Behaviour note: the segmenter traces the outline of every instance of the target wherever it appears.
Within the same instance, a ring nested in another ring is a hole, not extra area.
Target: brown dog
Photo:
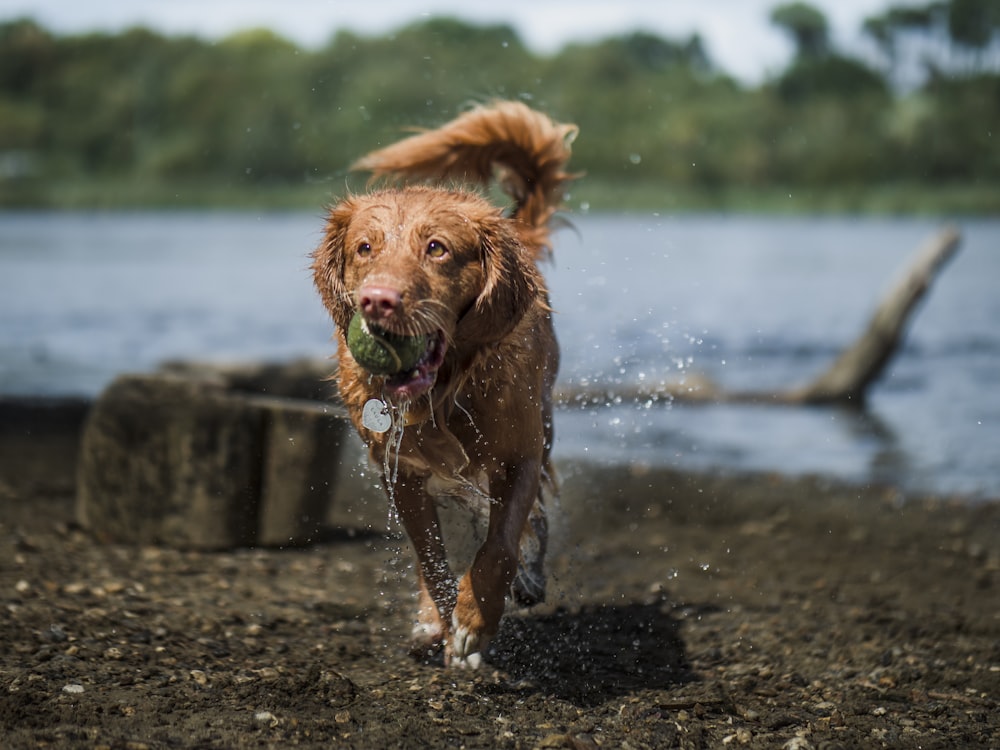
[[[544,500],[557,490],[549,456],[552,440],[552,390],[559,362],[546,286],[536,262],[549,251],[549,222],[561,202],[574,126],[559,124],[517,102],[501,102],[471,110],[439,129],[420,133],[362,158],[354,167],[399,180],[430,182],[434,185],[403,186],[346,198],[330,211],[323,244],[313,253],[314,282],[337,327],[339,391],[374,461],[383,468],[383,483],[415,550],[419,562],[420,602],[414,637],[418,651],[444,649],[446,663],[475,666],[501,621],[508,589],[521,604],[535,604],[544,598],[543,560],[547,529]],[[427,348],[415,366],[400,375],[376,376],[359,366],[345,343],[349,321],[359,311],[368,325],[396,335],[427,334]],[[469,570],[456,582],[446,556],[435,500],[449,496],[488,508],[488,529]],[[475,190],[495,178],[515,203],[507,216]],[[460,182],[471,183],[469,190],[453,187]]]

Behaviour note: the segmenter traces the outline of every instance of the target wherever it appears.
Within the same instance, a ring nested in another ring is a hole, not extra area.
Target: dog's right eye
[[[370,255],[372,250],[371,246],[368,242],[363,242],[358,246],[357,251],[358,256],[362,257],[366,257]]]

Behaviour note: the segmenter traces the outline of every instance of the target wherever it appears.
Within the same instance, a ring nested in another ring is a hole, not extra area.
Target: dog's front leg
[[[394,498],[397,511],[415,552],[418,562],[418,577],[420,586],[418,615],[413,630],[413,650],[415,654],[423,655],[441,648],[448,639],[448,628],[456,599],[456,583],[449,567],[435,503],[424,491],[422,478],[407,477],[400,480],[394,488]]]
[[[459,583],[457,598],[451,620],[453,634],[446,648],[446,661],[451,664],[476,667],[480,664],[481,654],[497,630],[504,610],[506,595],[517,570],[519,557],[519,541],[531,508],[537,496],[540,478],[540,464],[535,461],[526,461],[508,469],[505,479],[490,485],[496,488],[498,497],[491,507],[487,535],[470,568]]]

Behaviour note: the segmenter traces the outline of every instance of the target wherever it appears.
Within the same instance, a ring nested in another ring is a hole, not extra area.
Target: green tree
[[[879,74],[861,62],[837,53],[831,44],[827,19],[820,11],[808,4],[798,2],[775,7],[770,16],[773,23],[786,30],[795,41],[796,54],[788,69],[777,78],[776,89],[781,98],[788,102],[801,102],[809,99],[829,97],[849,98],[873,96],[882,97],[887,93],[884,81]]]
[[[862,29],[876,44],[884,56],[889,73],[900,86],[910,88],[935,76],[1000,72],[1000,4],[994,0],[935,0],[926,4],[911,6],[892,6],[883,13],[865,19]]]
[[[873,96],[883,100],[889,94],[884,79],[876,72],[863,63],[854,59],[835,54],[831,54],[822,58],[798,60],[778,78],[776,88],[782,98],[790,102],[799,102],[814,98],[837,97],[843,100]]]
[[[958,44],[973,49],[982,50],[995,41],[1000,28],[1000,5],[994,0],[950,0],[948,11],[948,28],[951,39]]]
[[[816,59],[827,55],[830,51],[829,28],[825,15],[813,6],[802,2],[795,2],[776,7],[771,11],[770,18],[771,22],[789,34],[796,46],[796,59]]]
[[[531,53],[508,25],[477,26],[449,18],[426,20],[375,38],[339,31],[321,50],[304,50],[267,30],[249,30],[215,43],[192,37],[168,37],[140,28],[114,34],[57,36],[28,20],[0,24],[0,204],[41,202],[60,184],[83,184],[97,196],[105,185],[162,187],[171,197],[193,182],[255,194],[260,186],[305,186],[328,182],[333,194],[344,191],[348,165],[367,150],[396,139],[411,126],[435,126],[469,104],[497,97],[522,99],[582,129],[574,148],[574,166],[592,178],[583,185],[642,186],[654,196],[668,190],[723,197],[730,187],[764,189],[806,187],[849,194],[856,186],[904,181],[932,186],[946,183],[992,185],[1000,184],[1000,162],[991,124],[1000,121],[1000,76],[985,67],[996,49],[968,19],[992,19],[990,3],[956,0],[893,10],[865,27],[887,49],[926,35],[948,50],[918,91],[891,90],[884,74],[831,47],[825,20],[800,3],[775,9],[775,19],[796,38],[797,53],[785,70],[759,87],[743,87],[712,64],[699,37],[671,40],[642,31],[566,47],[547,57]],[[978,73],[952,64],[959,53],[980,58]]]

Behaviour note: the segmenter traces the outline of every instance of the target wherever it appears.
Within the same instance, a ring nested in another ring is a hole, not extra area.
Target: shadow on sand
[[[552,613],[540,615],[507,616],[493,644],[488,662],[507,672],[518,689],[535,691],[582,706],[593,706],[640,689],[666,688],[694,680],[679,632],[681,622],[673,617],[670,602],[661,600],[652,603],[592,604],[572,610],[562,608]]]

